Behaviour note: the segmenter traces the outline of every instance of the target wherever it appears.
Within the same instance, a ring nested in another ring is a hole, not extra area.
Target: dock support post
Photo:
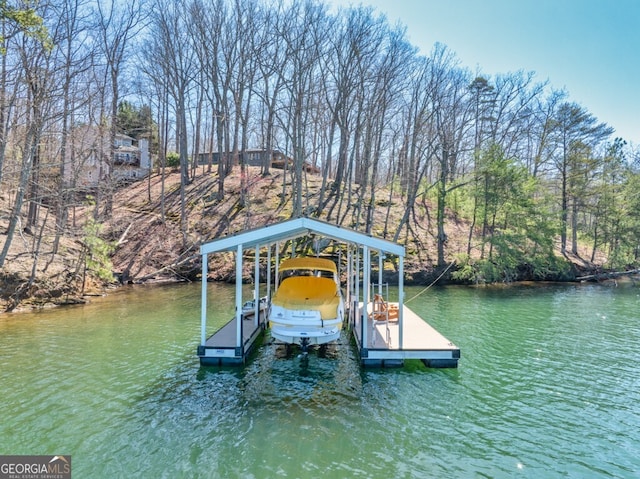
[[[353,324],[353,316],[354,312],[352,306],[353,306],[352,299],[352,289],[351,291],[353,281],[352,278],[353,265],[352,264],[352,256],[351,245],[347,245],[347,273],[346,277],[347,281],[346,288],[346,296],[345,300],[348,307],[349,317],[348,322],[351,327]]]
[[[362,329],[361,312],[359,307],[360,295],[360,249],[356,248],[355,252],[354,263],[354,298],[352,299],[352,303],[354,306],[354,324],[360,328],[362,334]]]
[[[237,246],[236,257],[236,288],[235,292],[236,314],[236,349],[242,350],[243,341],[242,334],[242,263],[243,259],[242,255],[243,251],[243,247],[241,243]]]
[[[202,281],[201,290],[201,345],[205,347],[206,339],[207,308],[207,287],[208,265],[208,256],[206,253],[202,255],[202,274],[201,281]]]
[[[383,263],[384,255],[382,251],[378,251],[378,294],[382,296],[383,294],[382,284],[383,280]],[[389,301],[389,298],[386,298],[386,301]]]
[[[277,290],[279,286],[279,261],[280,263],[279,256],[279,242],[275,242],[275,247],[276,251],[275,252],[276,256],[275,263],[275,290]]]
[[[267,252],[267,282],[266,287],[267,289],[266,294],[267,300],[267,304],[271,304],[271,251],[272,247],[271,243],[268,247]]]
[[[399,349],[402,350],[403,348],[403,331],[404,327],[403,322],[403,315],[404,307],[403,309],[404,295],[404,257],[400,255],[399,262],[399,271],[398,286],[399,296],[398,300],[399,304],[398,312],[399,344]]]
[[[361,320],[363,324],[363,335],[362,333],[363,342],[362,347],[367,350],[368,346],[368,309],[370,282],[370,252],[368,246],[364,244],[363,249],[363,300],[363,307],[361,313]]]
[[[258,326],[260,323],[259,310],[260,312],[260,293],[259,289],[260,283],[260,266],[259,262],[260,256],[260,245],[256,245],[255,250],[254,280],[254,326]]]

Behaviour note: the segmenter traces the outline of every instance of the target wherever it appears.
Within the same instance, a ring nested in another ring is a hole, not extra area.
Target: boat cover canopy
[[[272,304],[276,306],[280,306],[293,311],[300,310],[312,310],[319,311],[323,320],[335,319],[340,301],[340,294],[334,281],[328,278],[308,276],[297,276],[284,279],[272,299]]]

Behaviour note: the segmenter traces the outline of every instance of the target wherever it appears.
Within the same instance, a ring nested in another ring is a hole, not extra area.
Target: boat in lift
[[[345,307],[340,287],[340,282],[336,264],[330,259],[311,257],[297,257],[284,260],[279,267],[279,283],[276,291],[272,297],[268,316],[272,338],[287,344],[299,344],[305,353],[309,345],[320,345],[339,339],[344,317]]]

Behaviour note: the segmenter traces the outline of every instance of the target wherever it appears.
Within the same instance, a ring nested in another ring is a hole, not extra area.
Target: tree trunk
[[[578,209],[577,200],[575,197],[572,203],[572,215],[571,219],[572,227],[572,254],[578,255],[578,239],[577,235],[578,231]]]
[[[25,143],[20,177],[15,199],[9,222],[9,226],[6,235],[5,243],[0,254],[0,269],[4,266],[15,232],[21,217],[21,212],[25,197],[29,178],[31,174],[33,159],[35,153],[36,141],[36,126],[32,123],[27,131],[27,135],[25,139]]]
[[[189,183],[189,170],[188,147],[186,119],[185,100],[183,92],[180,92],[178,110],[180,122],[179,134],[180,150],[180,168],[181,172],[180,191],[180,207],[181,229],[183,242],[183,246],[187,245],[188,222],[186,211],[186,187]]]
[[[445,261],[444,252],[447,236],[444,229],[447,186],[447,181],[449,172],[447,167],[448,163],[448,152],[444,147],[442,153],[443,156],[441,166],[440,178],[438,183],[437,196],[437,256],[438,266],[445,266]]]
[[[566,254],[567,239],[568,213],[567,186],[567,182],[566,161],[565,165],[562,171],[561,184],[562,182],[561,189],[561,254]]]

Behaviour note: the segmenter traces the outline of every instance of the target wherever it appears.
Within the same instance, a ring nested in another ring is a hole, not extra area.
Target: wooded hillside
[[[201,269],[198,247],[202,241],[291,218],[293,201],[291,194],[292,172],[276,170],[264,177],[258,168],[247,168],[245,205],[240,204],[241,175],[235,173],[227,178],[228,193],[223,201],[216,198],[218,175],[199,170],[185,190],[187,236],[182,236],[180,172],[156,173],[142,181],[116,189],[112,216],[101,224],[93,220],[96,206],[90,198],[82,197],[72,209],[67,233],[59,238],[58,250],[54,250],[57,229],[53,215],[45,214],[37,233],[19,230],[19,240],[12,243],[2,275],[2,304],[5,311],[24,305],[66,304],[81,301],[84,294],[100,294],[110,287],[130,282],[136,283],[166,281],[197,280]],[[430,211],[434,205],[428,200],[420,207],[411,224],[400,231],[398,241],[406,245],[408,255],[405,265],[407,283],[430,284],[445,268],[437,266],[436,241]],[[477,230],[472,237],[472,261],[466,262],[470,223],[451,212],[447,213],[447,241],[445,257],[449,268],[443,282],[485,282],[478,271],[471,276],[464,270],[480,263],[480,237]],[[538,256],[520,250],[522,262],[500,272],[504,275],[491,280],[511,281],[530,279],[573,279],[580,272],[597,270],[602,264],[583,260],[577,256],[569,256],[565,262],[558,253],[548,260],[546,272],[534,270],[528,260]],[[378,191],[387,198],[374,208],[372,234],[392,238],[406,210],[400,195],[390,195],[386,187]],[[223,254],[211,256],[210,280],[234,281],[235,267],[231,257]],[[319,174],[307,174],[305,180],[305,205],[317,200],[323,181]],[[346,208],[340,224],[356,228],[357,208],[352,204]],[[4,228],[9,210],[7,200],[0,196],[0,227]],[[248,262],[244,280],[252,281],[253,270]],[[496,260],[492,265],[500,267]]]

